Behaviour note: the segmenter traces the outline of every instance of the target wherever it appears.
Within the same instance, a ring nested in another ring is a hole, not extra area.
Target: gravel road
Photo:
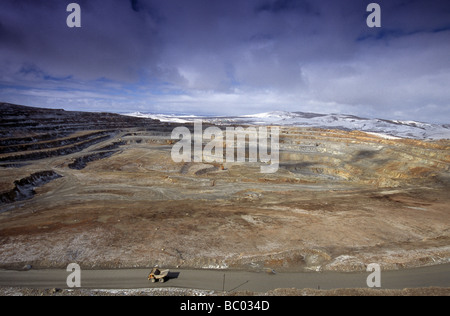
[[[149,270],[139,269],[126,269],[122,270],[81,270],[81,287],[85,289],[128,289],[151,288],[185,288],[216,291],[244,291],[265,292],[279,288],[294,288],[301,289],[308,288],[325,290],[343,288],[367,288],[366,280],[370,273],[335,273],[331,272],[323,273],[277,273],[273,274],[238,271],[200,270],[173,270],[170,275],[170,279],[164,284],[159,283],[154,284],[146,280]],[[442,287],[446,288],[450,287],[450,264],[420,268],[395,271],[386,271],[381,273],[381,281],[382,289],[398,289],[411,288]],[[67,288],[66,279],[70,273],[63,270],[44,270],[14,271],[0,270],[0,287],[19,287],[43,289],[48,288]]]

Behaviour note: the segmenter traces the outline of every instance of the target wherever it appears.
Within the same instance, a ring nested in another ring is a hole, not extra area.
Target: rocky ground
[[[154,289],[120,290],[77,290],[59,289],[55,288],[51,289],[37,289],[15,288],[0,288],[0,296],[154,296],[191,296],[234,296],[238,297],[243,296],[450,296],[450,289],[446,288],[433,288],[411,289],[395,290],[351,289],[322,290],[310,289],[279,289],[265,293],[251,292],[238,292],[228,293],[200,290],[174,288]]]
[[[77,261],[83,268],[124,268],[162,266],[166,267],[263,270],[268,268],[290,271],[318,270],[361,271],[370,263],[379,263],[385,269],[423,266],[450,262],[450,195],[450,141],[390,140],[360,132],[283,127],[280,136],[280,170],[274,174],[260,174],[260,163],[232,163],[218,164],[173,162],[170,153],[173,143],[170,136],[175,126],[148,119],[131,118],[110,114],[55,111],[0,104],[0,268],[20,268],[27,265],[38,268],[60,268]]]

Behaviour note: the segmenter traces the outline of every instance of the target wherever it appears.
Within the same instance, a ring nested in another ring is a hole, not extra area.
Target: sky
[[[444,0],[196,0],[0,0],[0,101],[32,106],[86,111],[172,113],[178,114],[233,115],[252,114],[273,111],[293,111],[352,114],[364,117],[423,121],[434,123],[450,123],[450,1]],[[373,1],[381,6],[381,28],[370,28],[367,24],[367,7]],[[68,15],[67,6],[74,1],[81,7],[81,28],[69,28],[66,23]]]

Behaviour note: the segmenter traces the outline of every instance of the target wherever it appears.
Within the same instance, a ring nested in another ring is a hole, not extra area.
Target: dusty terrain
[[[150,289],[122,290],[100,290],[78,289],[74,290],[66,289],[38,289],[16,288],[0,288],[0,296],[150,296],[154,297],[161,296],[174,296],[178,297],[187,296],[238,296],[307,296],[450,296],[450,289],[446,288],[431,288],[415,289],[393,290],[354,289],[321,290],[313,289],[279,289],[264,293],[244,291],[246,292],[225,293],[210,291],[173,288],[166,288],[162,289],[158,288]]]
[[[262,270],[269,269],[292,271],[363,271],[369,263],[377,263],[389,270],[450,262],[450,172],[450,141],[427,142],[414,140],[388,140],[364,133],[302,128],[282,128],[280,138],[280,170],[274,174],[261,174],[259,163],[238,163],[219,165],[192,163],[173,163],[170,154],[173,142],[169,137],[174,126],[147,119],[128,118],[110,114],[88,114],[36,109],[0,104],[0,268],[21,268],[27,265],[37,268],[62,268],[75,261],[85,268],[124,268],[161,266],[165,267]]]

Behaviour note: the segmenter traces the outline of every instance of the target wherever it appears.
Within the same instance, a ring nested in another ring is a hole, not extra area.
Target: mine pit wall
[[[2,157],[0,158],[0,162],[16,162],[37,160],[44,159],[52,157],[56,157],[69,155],[83,150],[101,142],[105,141],[111,138],[113,134],[109,134],[105,136],[102,136],[67,147],[60,148],[46,151],[39,151],[31,153]]]
[[[280,167],[301,177],[316,177],[318,181],[347,181],[383,187],[396,187],[406,182],[414,183],[418,180],[430,179],[435,180],[438,176],[445,181],[449,177],[450,159],[448,142],[426,142],[414,140],[387,140],[360,132],[348,132],[336,130],[324,130],[308,128],[290,128],[282,127],[280,135]],[[3,168],[19,168],[24,166],[30,161],[71,154],[80,152],[99,143],[111,140],[118,135],[123,134],[122,139],[93,150],[97,153],[76,158],[68,167],[72,169],[83,170],[89,162],[111,157],[120,147],[130,145],[172,145],[177,141],[171,139],[171,129],[178,125],[168,125],[159,130],[152,128],[144,128],[128,133],[127,129],[92,132],[79,136],[48,134],[19,138],[0,139],[0,153],[17,153],[13,155],[3,155],[0,159]],[[44,148],[49,150],[27,152]],[[203,139],[203,146],[210,141]],[[224,141],[224,153],[227,145]],[[405,144],[411,145],[405,149]],[[61,140],[58,136],[65,136]],[[205,123],[204,128],[209,127]]]
[[[110,157],[118,151],[107,151],[109,152],[97,153],[77,158],[74,162],[68,165],[69,169],[81,170],[85,168],[89,162],[91,162],[103,159]]]
[[[3,204],[7,204],[30,199],[35,195],[35,188],[40,187],[54,180],[62,177],[62,176],[53,171],[44,171],[35,173],[30,176],[14,182],[15,188],[7,192],[0,193],[0,206]],[[0,211],[1,214],[1,208]]]
[[[431,142],[407,139],[391,140],[360,132],[351,132],[336,130],[325,130],[309,128],[294,128],[280,127],[280,167],[301,177],[315,176],[317,181],[342,181],[378,187],[396,187],[406,184],[423,184],[429,181],[434,182],[440,177],[445,179],[450,167],[449,145],[447,141]],[[156,143],[163,144],[170,141],[170,135],[158,134],[156,139],[148,140],[144,143]],[[211,140],[203,139],[203,147]],[[226,142],[224,141],[223,148],[226,153]],[[144,136],[141,134],[133,134],[132,136]],[[136,140],[128,142],[137,143]],[[225,127],[221,127],[225,132]]]
[[[423,182],[426,178],[434,181],[438,174],[449,171],[450,162],[449,147],[447,142],[426,142],[414,140],[389,140],[359,132],[348,132],[336,130],[324,130],[308,128],[290,128],[282,127],[280,135],[280,166],[300,177],[316,177],[318,181],[344,181],[383,187],[396,187],[406,182],[410,183]],[[146,146],[163,145],[172,146],[177,140],[171,140],[171,130],[178,125],[166,125],[159,130],[147,129],[138,129],[134,131],[121,130],[123,135],[119,141],[115,141],[93,151],[107,151],[107,153],[88,155],[79,158],[71,164],[71,168],[81,170],[91,161],[108,158],[112,155],[111,151],[130,145]],[[16,155],[0,158],[0,162],[7,162],[11,165],[16,162],[47,158],[52,156],[65,155],[81,151],[98,143],[112,139],[111,130],[108,135],[102,137],[100,132],[83,136],[91,138],[95,134],[99,137],[65,148],[54,149],[50,151]],[[211,140],[203,139],[203,146]],[[57,145],[62,139],[50,143]],[[226,143],[224,142],[224,152],[226,152]],[[121,132],[115,131],[117,137]],[[206,123],[203,128],[207,128]],[[225,127],[220,127],[225,131]]]
[[[341,178],[342,180],[382,187],[396,187],[406,183],[413,184],[419,184],[429,181],[435,182],[438,176],[445,179],[449,171],[450,161],[448,141],[428,142],[408,139],[396,140],[387,140],[360,132],[329,131],[297,128],[282,128],[280,135],[280,163],[293,162],[301,162],[306,170],[310,169],[310,173],[320,173]]]
[[[36,134],[32,136],[28,136],[12,138],[5,138],[0,140],[0,147],[15,146],[32,143],[43,142],[55,140],[59,138],[63,138],[67,137],[71,134],[69,133],[60,133],[54,132],[52,133]]]
[[[59,138],[55,135],[56,138],[51,139],[47,141],[39,141],[32,139],[26,143],[15,144],[11,144],[4,146],[0,146],[0,154],[17,152],[26,151],[34,151],[54,148],[57,147],[63,147],[67,146],[72,145],[103,136],[111,133],[104,131],[99,132],[91,133],[86,135],[74,137],[66,138]],[[2,141],[3,144],[9,143],[11,142],[6,141]],[[20,138],[18,141],[20,142]]]

